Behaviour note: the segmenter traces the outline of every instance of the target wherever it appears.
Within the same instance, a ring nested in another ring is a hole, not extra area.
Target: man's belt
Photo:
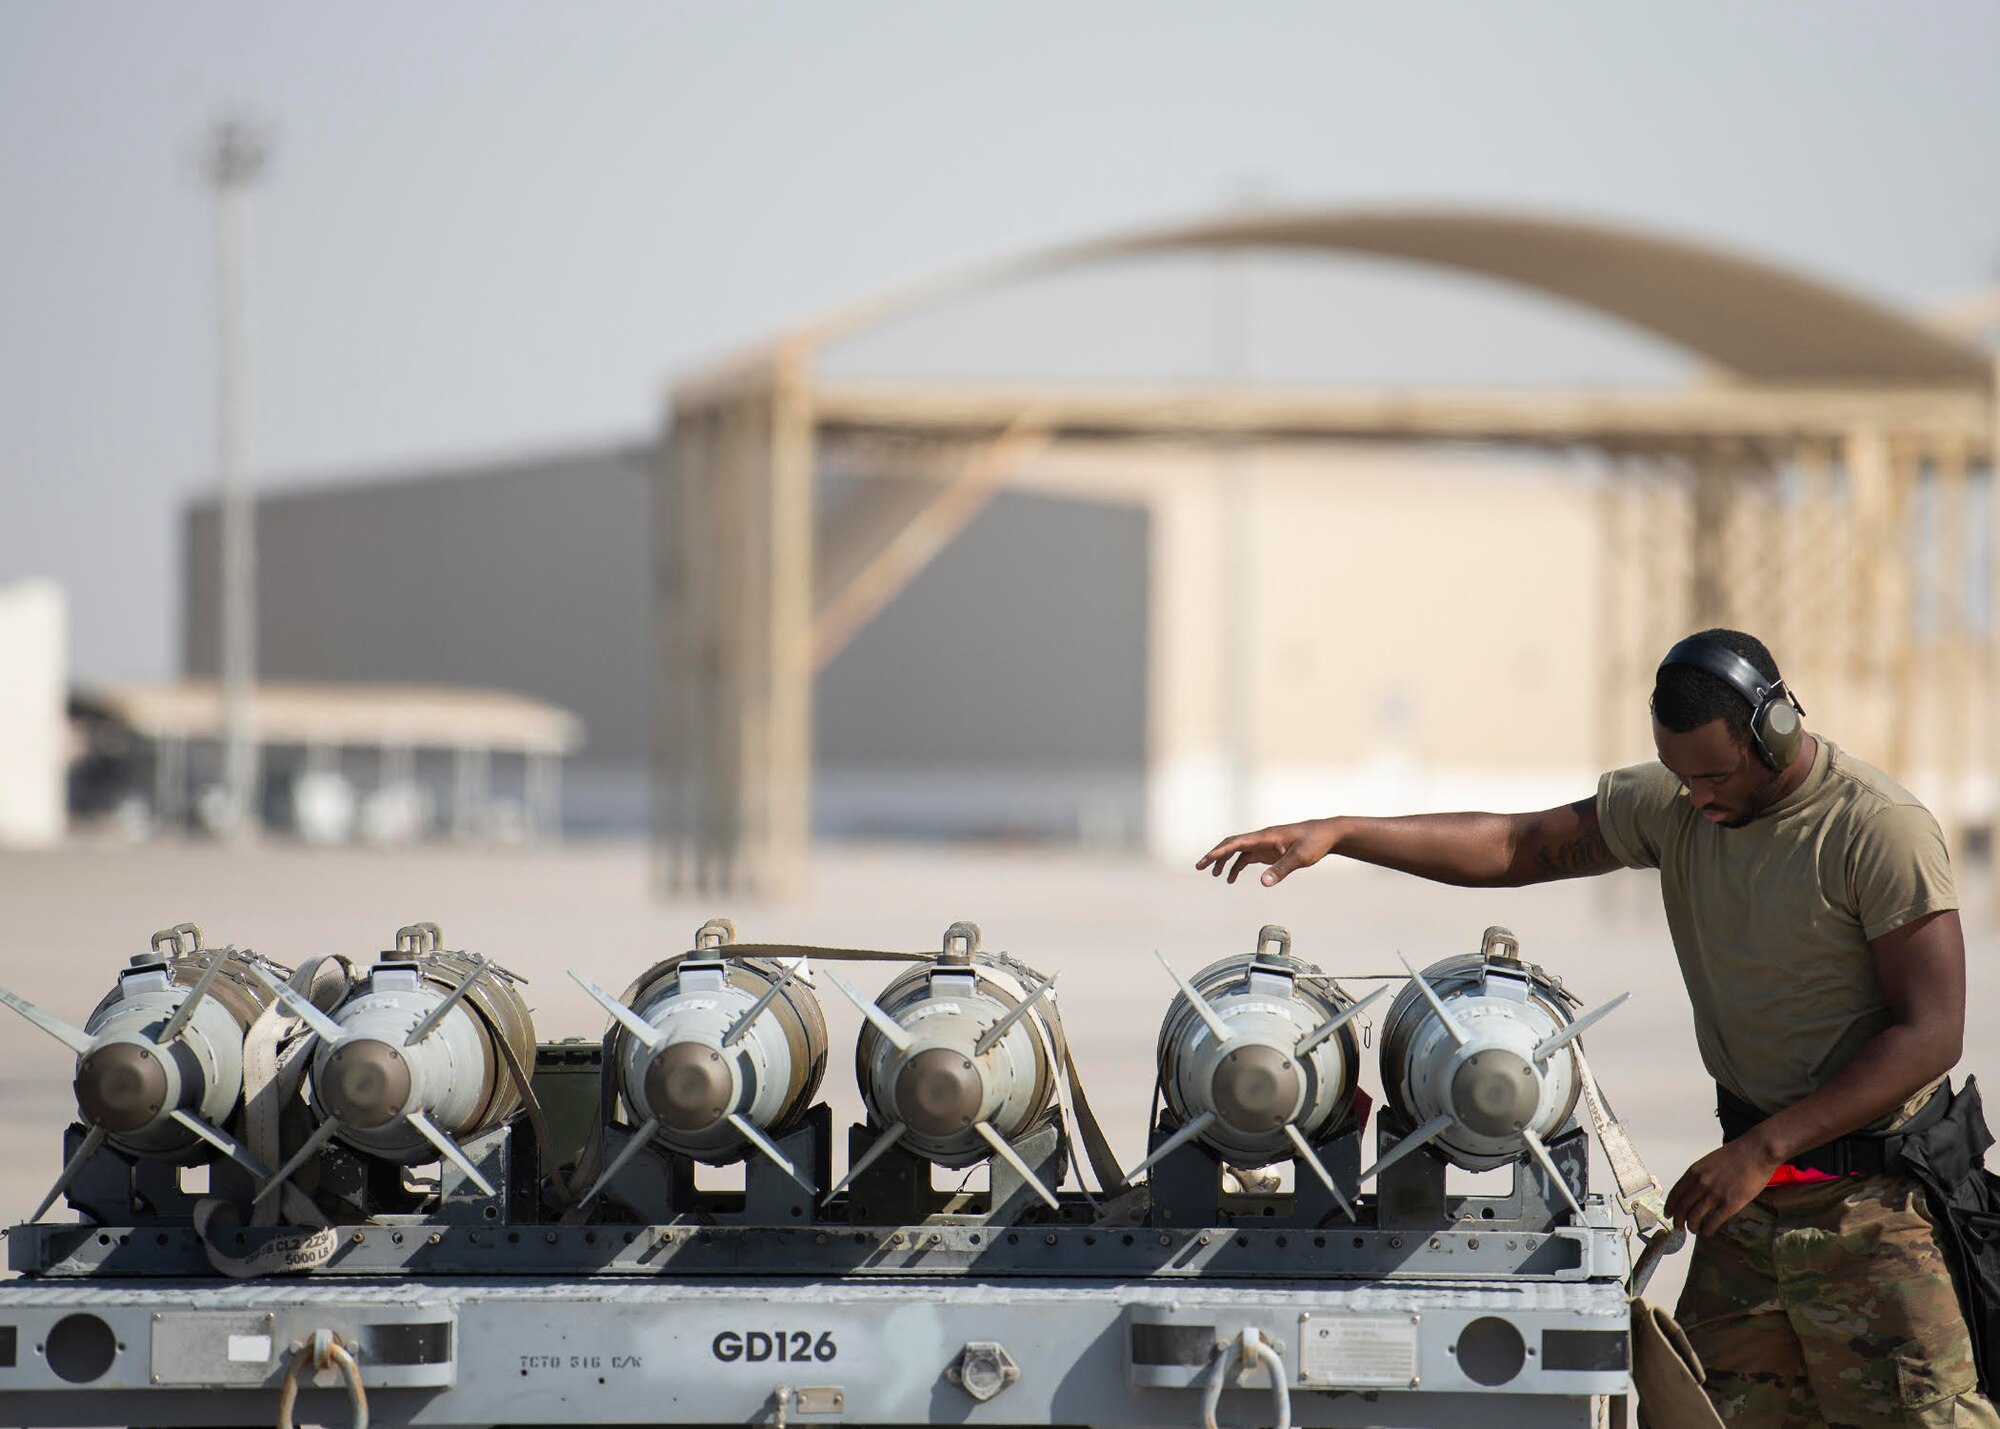
[[[1876,1133],[1855,1132],[1789,1157],[1788,1164],[1837,1176],[1894,1174],[1901,1171],[1900,1143],[1903,1137],[1927,1130],[1944,1116],[1950,1102],[1942,1084],[1911,1118],[1891,1131]],[[1725,1141],[1734,1141],[1767,1119],[1769,1115],[1717,1085],[1717,1111]]]

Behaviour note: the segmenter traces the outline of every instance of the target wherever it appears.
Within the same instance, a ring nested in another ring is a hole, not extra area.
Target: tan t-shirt
[[[1699,817],[1673,774],[1657,762],[1612,771],[1601,778],[1596,805],[1607,846],[1625,866],[1660,869],[1663,904],[1690,999],[1703,1064],[1720,1085],[1770,1114],[1787,1107],[1821,1086],[1892,1020],[1876,978],[1869,941],[1928,914],[1958,906],[1944,840],[1933,816],[1899,784],[1820,738],[1811,770],[1799,788],[1742,828],[1726,828]],[[1928,1089],[1877,1126],[1894,1125]]]

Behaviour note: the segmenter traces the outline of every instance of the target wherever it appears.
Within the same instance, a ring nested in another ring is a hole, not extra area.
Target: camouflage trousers
[[[2000,1426],[2000,1416],[1977,1390],[1970,1340],[1920,1187],[1902,1177],[1878,1176],[1767,1190],[1714,1235],[1698,1238],[1677,1315],[1707,1374],[1706,1389],[1726,1423],[1761,1426]]]

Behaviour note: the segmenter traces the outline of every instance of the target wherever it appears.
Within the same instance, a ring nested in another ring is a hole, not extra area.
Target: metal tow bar
[[[1291,1405],[1283,1360],[1255,1327],[1246,1327],[1237,1339],[1218,1347],[1203,1398],[1203,1429],[1218,1429],[1217,1414],[1221,1392],[1232,1372],[1239,1373],[1263,1365],[1269,1372],[1276,1416],[1274,1429],[1291,1429]]]
[[[365,1392],[356,1361],[330,1330],[320,1329],[314,1332],[310,1340],[299,1345],[288,1364],[279,1391],[275,1429],[294,1429],[293,1416],[302,1376],[307,1379],[328,1368],[338,1368],[345,1382],[352,1411],[351,1429],[369,1429],[369,1411]]]

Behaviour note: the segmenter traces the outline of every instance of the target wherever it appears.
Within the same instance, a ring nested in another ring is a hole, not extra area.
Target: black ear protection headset
[[[1719,642],[1694,635],[1677,642],[1660,662],[1659,671],[1676,664],[1704,670],[1738,692],[1753,709],[1749,725],[1751,746],[1763,764],[1774,771],[1787,769],[1800,752],[1803,736],[1802,717],[1805,712],[1782,678],[1771,681],[1748,660]]]

